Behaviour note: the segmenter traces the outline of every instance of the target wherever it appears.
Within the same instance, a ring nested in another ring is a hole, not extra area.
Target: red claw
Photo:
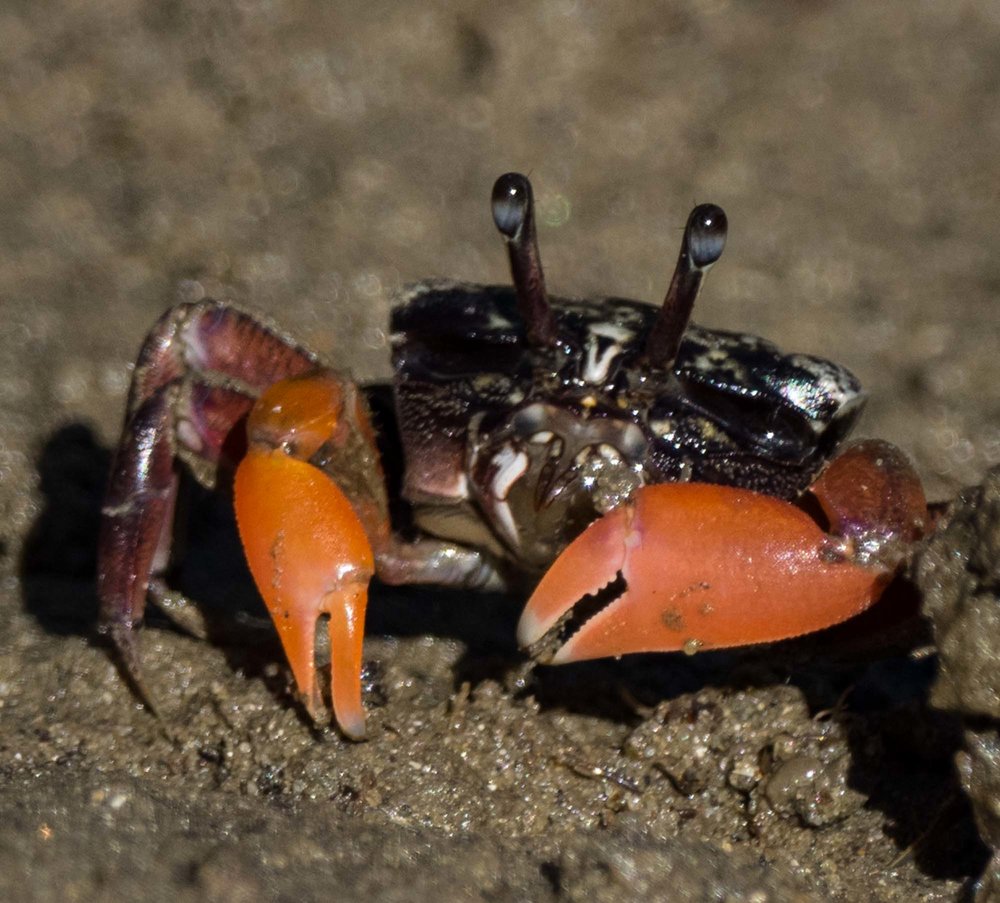
[[[375,571],[371,537],[379,541],[384,531],[359,493],[352,500],[329,476],[310,461],[320,448],[338,442],[347,427],[361,433],[365,441],[370,434],[362,411],[345,402],[345,385],[331,374],[318,373],[277,383],[258,400],[248,421],[249,450],[236,472],[234,498],[239,531],[252,575],[275,623],[294,676],[310,714],[318,721],[323,703],[315,674],[315,631],[320,617],[328,615],[331,659],[331,700],[336,720],[348,738],[361,739],[365,736],[365,716],[360,695],[364,623],[368,584]]]
[[[310,714],[318,721],[323,704],[315,676],[315,629],[322,614],[329,615],[332,703],[337,722],[348,737],[359,740],[365,736],[365,717],[361,699],[362,646],[368,583],[374,571],[372,551],[362,526],[346,497],[332,481],[312,466],[277,452],[251,451],[241,463],[236,475],[235,500],[239,528],[249,567],[276,626],[294,676]]]
[[[917,479],[901,455],[872,457],[870,447],[861,454],[847,452],[843,464],[833,463],[818,486],[821,503],[835,525],[849,535],[831,536],[802,510],[787,502],[745,490],[706,484],[662,484],[641,488],[630,504],[615,510],[590,526],[563,552],[535,590],[517,628],[520,642],[544,659],[555,644],[552,664],[637,652],[711,649],[775,641],[826,628],[859,613],[877,600],[902,557],[901,545],[922,531],[924,504]],[[888,494],[888,512],[871,502],[859,512],[858,526],[846,515],[846,489],[870,478],[907,489]],[[862,555],[862,539],[870,543],[879,524],[879,555]],[[602,607],[601,590],[611,593],[621,585],[623,592]],[[592,615],[576,604],[587,595],[593,597]],[[900,522],[912,531],[905,538],[897,535]]]

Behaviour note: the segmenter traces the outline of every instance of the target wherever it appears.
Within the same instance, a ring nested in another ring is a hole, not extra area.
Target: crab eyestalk
[[[519,310],[526,324],[528,343],[537,346],[549,346],[555,342],[555,322],[547,296],[534,223],[533,194],[529,180],[521,173],[508,173],[499,177],[493,187],[491,204],[494,221],[507,246],[513,280],[517,295]]]
[[[675,360],[696,299],[702,286],[705,275],[722,254],[727,236],[727,217],[721,208],[713,204],[703,204],[694,208],[687,221],[677,264],[659,316],[647,339],[644,355],[649,364],[664,368],[670,367]]]

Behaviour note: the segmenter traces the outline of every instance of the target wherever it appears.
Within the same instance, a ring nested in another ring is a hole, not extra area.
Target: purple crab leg
[[[165,567],[169,554],[177,481],[176,459],[184,460],[201,483],[211,486],[229,434],[249,411],[259,393],[276,381],[318,368],[318,359],[276,329],[237,309],[210,300],[172,307],[157,323],[146,338],[137,360],[122,437],[114,462],[102,515],[98,549],[99,622],[102,631],[109,635],[130,678],[141,691],[135,629],[141,623],[151,576]]]

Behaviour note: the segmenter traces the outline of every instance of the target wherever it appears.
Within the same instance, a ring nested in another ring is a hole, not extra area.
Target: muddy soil
[[[698,307],[699,323],[765,334],[787,348],[830,356],[853,369],[872,393],[860,433],[886,437],[910,452],[933,498],[949,498],[1000,459],[998,144],[1000,140],[1000,15],[991,3],[536,3],[108,2],[9,3],[0,12],[0,711],[0,898],[7,900],[384,899],[954,900],[987,860],[952,762],[963,741],[958,722],[927,704],[935,660],[887,640],[876,655],[840,635],[764,650],[696,657],[656,656],[556,669],[528,668],[512,641],[519,600],[426,590],[373,592],[366,649],[370,742],[354,745],[308,723],[242,566],[227,506],[196,494],[182,583],[213,616],[213,642],[196,641],[153,617],[142,639],[147,678],[165,717],[142,709],[95,638],[94,545],[99,500],[136,349],[157,314],[179,299],[226,297],[263,311],[364,380],[388,375],[385,323],[394,290],[430,275],[505,282],[507,262],[490,220],[487,197],[495,175],[516,168],[534,179],[547,278],[556,292],[661,299],[691,203],[712,200],[728,210],[731,240]]]

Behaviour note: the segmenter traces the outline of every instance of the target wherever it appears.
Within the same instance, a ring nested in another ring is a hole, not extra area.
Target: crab
[[[330,699],[335,720],[347,738],[363,738],[362,647],[368,585],[374,574],[388,584],[431,583],[473,589],[535,587],[519,622],[518,641],[535,659],[556,664],[635,652],[697,650],[768,642],[816,631],[847,619],[873,604],[930,522],[920,481],[903,453],[882,441],[843,445],[865,402],[859,383],[847,369],[809,354],[785,354],[759,337],[689,325],[690,313],[708,270],[722,255],[728,227],[722,208],[703,203],[687,219],[678,261],[662,307],[616,298],[573,300],[548,297],[537,244],[531,184],[523,175],[509,172],[492,189],[492,214],[509,254],[514,287],[431,281],[405,288],[390,318],[394,383],[363,388],[271,323],[231,305],[204,300],[172,307],[153,327],[139,353],[102,516],[98,572],[100,622],[134,684],[141,687],[137,633],[147,598],[164,599],[178,481],[184,469],[209,488],[232,456],[239,457],[232,483],[237,525],[252,575],[276,627],[306,710],[317,721],[327,712],[314,658],[317,626],[327,619],[330,644]]]

